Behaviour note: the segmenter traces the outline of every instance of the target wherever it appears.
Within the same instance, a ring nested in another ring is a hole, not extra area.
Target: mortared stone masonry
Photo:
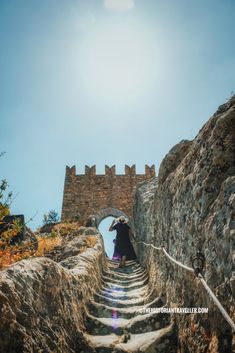
[[[121,175],[117,175],[115,166],[109,167],[105,165],[105,174],[101,175],[96,175],[96,166],[89,167],[85,165],[85,174],[76,175],[76,170],[75,166],[70,167],[66,166],[66,171],[64,189],[61,221],[78,220],[85,222],[92,215],[96,216],[97,223],[108,216],[112,216],[116,217],[121,215],[125,215],[130,219],[132,219],[133,202],[134,194],[137,184],[155,177],[155,166],[145,166],[145,174],[136,174],[136,168],[134,164],[132,167],[125,165],[125,174]]]

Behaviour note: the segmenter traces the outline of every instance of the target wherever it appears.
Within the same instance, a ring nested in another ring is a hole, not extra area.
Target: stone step
[[[110,264],[107,268],[110,270],[117,272],[121,274],[128,274],[133,272],[134,273],[141,271],[145,271],[145,269],[144,269],[139,265],[134,265],[122,267],[116,266],[110,266]]]
[[[98,353],[135,353],[139,352],[152,353],[176,353],[177,340],[173,324],[166,327],[159,330],[146,333],[136,334],[131,334],[129,337],[125,335],[119,336],[115,334],[105,335],[92,335],[86,334],[86,338],[88,341],[91,347],[95,347],[95,351]]]
[[[119,267],[119,263],[115,264],[107,264],[106,268],[113,270],[122,271],[128,271],[126,272],[133,271],[137,271],[141,269],[142,271],[143,269],[143,267],[142,267],[138,264],[137,263],[128,265],[126,265],[123,267]]]
[[[126,279],[135,279],[139,277],[144,274],[147,275],[146,271],[142,270],[143,269],[139,269],[135,271],[134,271],[130,269],[125,271],[121,271],[117,269],[110,269],[110,268],[106,270],[106,276],[108,273],[108,276],[121,280]]]
[[[145,287],[148,282],[148,278],[146,278],[143,282],[143,280],[135,282],[128,284],[129,283],[121,284],[114,282],[106,281],[102,281],[102,288],[104,288],[112,290],[118,289],[116,290],[130,291],[144,287]]]
[[[147,273],[144,271],[139,272],[141,273],[135,274],[128,274],[130,275],[125,274],[125,275],[111,271],[104,271],[102,277],[104,277],[108,278],[109,281],[118,281],[124,283],[132,283],[136,281],[142,280],[143,278],[147,277]]]
[[[114,307],[124,307],[140,305],[145,305],[148,301],[153,300],[153,294],[154,296],[153,290],[146,295],[142,297],[132,298],[126,298],[122,300],[122,299],[111,298],[107,296],[105,296],[99,293],[95,293],[94,296],[94,301],[98,302],[99,303]]]
[[[136,312],[143,308],[143,305],[138,305],[131,307],[121,308],[113,307],[103,304],[92,301],[87,306],[87,311],[94,316],[97,317],[112,318],[115,314],[115,317],[129,319],[135,316],[136,316]],[[158,308],[163,306],[164,302],[162,298],[158,297],[159,298],[156,298],[152,301],[144,305],[145,308]]]
[[[170,324],[170,315],[165,313],[149,312],[144,312],[143,308],[156,308],[163,307],[166,299],[162,297],[156,298],[154,288],[150,291],[147,272],[140,267],[135,261],[126,263],[126,268],[117,268],[117,262],[108,260],[106,269],[103,271],[102,280],[102,285],[98,292],[94,294],[94,300],[87,304],[87,311],[85,320],[86,334],[88,340],[96,352],[103,353],[109,352],[112,353],[138,353],[142,352],[149,353],[171,353],[175,352],[176,343],[175,340],[176,335]]]
[[[123,275],[133,273],[137,273],[141,271],[146,271],[138,265],[133,265],[135,266],[127,266],[119,268],[120,267],[114,266],[108,266],[106,269],[110,271],[116,272],[122,275],[123,273]]]
[[[127,271],[127,272],[131,270],[132,271],[143,270],[142,266],[139,266],[141,265],[137,263],[127,264],[123,267],[119,267],[119,263],[114,263],[110,264],[108,263],[105,265],[107,265],[106,267],[113,270],[124,271],[124,272]]]
[[[136,267],[140,267],[140,264],[138,262],[134,261],[126,261],[125,268],[129,268],[130,267],[134,268]],[[119,265],[120,261],[106,261],[108,267],[117,268]]]
[[[146,295],[149,289],[147,285],[136,289],[130,289],[124,290],[121,288],[109,289],[111,288],[103,287],[99,292],[100,294],[110,298],[122,299],[122,300],[126,299],[139,297],[144,296]]]
[[[118,260],[114,260],[108,257],[106,257],[106,261],[108,262],[115,263],[120,262]],[[126,263],[138,263],[138,261],[136,260],[126,260]]]
[[[146,277],[142,280],[135,281],[128,283],[130,282],[126,282],[123,284],[121,284],[120,281],[114,282],[114,281],[107,278],[104,279],[103,277],[102,281],[103,287],[110,288],[110,289],[121,288],[124,290],[129,290],[140,288],[146,284],[147,282],[148,284],[148,277]]]
[[[85,322],[86,329],[89,334],[98,335],[107,335],[113,333],[119,335],[123,335],[125,331],[133,334],[149,332],[155,330],[159,329],[164,327],[170,323],[170,315],[163,313],[155,313],[155,312],[144,314],[138,314],[131,319],[117,318],[114,311],[112,318],[98,318],[90,314],[87,314]]]
[[[131,306],[140,305],[144,305],[145,301],[143,298],[131,299],[127,300],[115,299],[104,296],[98,293],[97,293],[95,294],[94,295],[94,300],[99,303],[114,307],[119,307],[119,308]]]
[[[129,278],[135,278],[143,274],[146,274],[146,271],[140,268],[135,270],[131,269],[133,268],[126,269],[128,268],[123,269],[113,268],[115,269],[109,268],[108,268],[104,271],[110,275],[117,277],[115,278],[123,279],[128,277]]]
[[[124,279],[122,280],[108,277],[108,276],[103,275],[102,278],[102,282],[107,283],[112,283],[114,285],[126,286],[135,285],[138,283],[142,281],[145,283],[149,282],[148,281],[148,276],[144,275],[139,278],[133,279]]]

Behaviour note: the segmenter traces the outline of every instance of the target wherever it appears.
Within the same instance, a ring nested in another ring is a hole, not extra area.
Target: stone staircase
[[[125,268],[117,268],[117,263],[111,260],[107,260],[108,268],[103,274],[103,285],[99,292],[94,295],[93,301],[87,305],[87,313],[85,321],[86,331],[86,337],[90,345],[96,352],[103,353],[109,352],[116,353],[126,352],[169,353],[176,352],[177,342],[177,338],[174,326],[171,322],[169,314],[152,312],[146,313],[140,313],[138,309],[147,308],[155,308],[164,306],[163,298],[156,298],[153,292],[149,291],[147,273],[134,261],[128,261]]]

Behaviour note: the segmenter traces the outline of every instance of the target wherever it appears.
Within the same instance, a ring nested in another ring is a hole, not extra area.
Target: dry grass
[[[78,231],[81,225],[77,222],[72,223],[62,223],[55,226],[52,231],[51,236],[37,236],[38,243],[38,247],[36,251],[33,247],[34,243],[30,243],[26,245],[7,246],[3,249],[0,249],[0,270],[5,268],[9,266],[18,261],[31,257],[40,257],[54,249],[56,246],[61,245],[62,241],[68,236],[74,236],[78,235]],[[94,247],[97,241],[96,235],[85,236],[85,245],[80,249],[80,253],[84,252],[88,248]],[[11,230],[11,234],[6,237],[9,238],[13,235]]]
[[[69,223],[60,223],[54,226],[52,231],[52,235],[56,236],[60,236],[63,237],[72,235],[74,236],[78,235],[76,234],[79,230],[80,226],[81,226],[79,222],[73,222]]]
[[[38,248],[34,254],[35,257],[39,257],[50,251],[56,247],[56,246],[60,245],[62,240],[61,237],[55,236],[57,237],[38,237]]]
[[[33,252],[27,249],[24,249],[24,251],[21,251],[17,246],[17,250],[14,246],[14,253],[13,250],[9,248],[2,250],[0,250],[0,269],[3,269],[18,261],[25,259],[31,256]]]
[[[97,240],[96,236],[92,235],[91,236],[87,236],[85,240],[86,241],[86,245],[88,248],[93,247],[94,247],[97,241]]]
[[[48,252],[58,245],[62,244],[61,243],[61,238],[59,237],[37,237],[38,243],[38,248],[36,251],[32,247],[33,243],[30,243],[26,245],[20,246],[21,245],[8,247],[2,250],[0,250],[0,270],[5,268],[13,264],[14,263],[30,257],[38,257],[42,256],[47,252]]]

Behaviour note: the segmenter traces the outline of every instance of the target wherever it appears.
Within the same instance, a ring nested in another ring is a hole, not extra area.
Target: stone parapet
[[[137,174],[135,165],[129,166],[125,164],[125,174],[116,174],[116,166],[114,165],[110,167],[105,164],[105,174],[96,174],[96,166],[94,165],[90,167],[86,165],[84,174],[76,174],[76,166],[66,167],[66,172],[65,179],[61,221],[72,220],[80,220],[81,222],[85,222],[89,216],[99,214],[100,210],[112,209],[116,210],[114,216],[118,213],[117,210],[124,214],[130,219],[132,218],[133,200],[133,195],[138,184],[144,181],[149,180],[155,176],[155,166],[145,166],[145,174]]]

